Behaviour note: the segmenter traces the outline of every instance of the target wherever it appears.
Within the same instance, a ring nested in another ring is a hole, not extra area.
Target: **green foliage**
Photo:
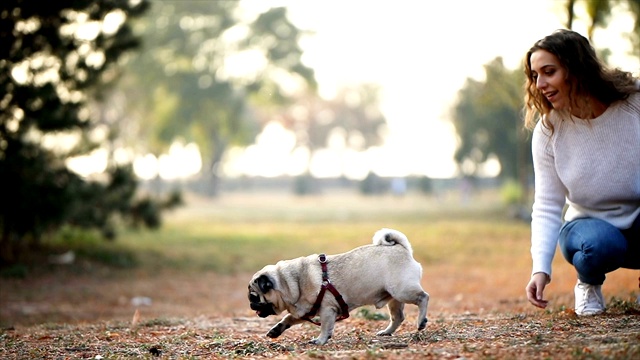
[[[565,0],[566,4],[565,8],[567,17],[566,27],[569,29],[573,28],[576,11],[576,6],[582,6],[587,16],[587,36],[593,43],[595,30],[599,28],[606,31],[610,21],[613,17],[610,15],[617,10],[629,11],[628,12],[634,20],[634,24],[631,33],[626,34],[633,48],[632,55],[640,59],[640,0],[627,0],[623,1],[607,0]],[[607,52],[608,48],[605,46],[603,51]]]
[[[422,176],[424,177],[420,177],[418,183],[418,187],[422,193],[427,194],[431,194],[433,191],[433,180],[426,176]]]
[[[103,242],[99,233],[92,229],[84,229],[77,227],[68,225],[64,225],[54,234],[47,239],[46,245],[52,248],[68,250],[78,250],[84,247],[90,247],[99,246]]]
[[[390,318],[387,314],[370,309],[372,308],[366,307],[360,307],[354,316],[359,317],[366,319],[366,320],[379,321],[387,320]]]
[[[503,202],[507,205],[516,205],[521,203],[523,199],[522,200],[524,193],[522,187],[518,182],[512,179],[507,179],[502,185],[500,190],[500,194]]]
[[[111,163],[101,180],[88,180],[67,169],[66,162],[70,157],[85,154],[99,145],[88,140],[96,122],[91,116],[91,104],[102,97],[104,91],[118,76],[118,63],[124,54],[138,46],[138,39],[134,36],[130,27],[130,19],[143,14],[149,3],[145,0],[134,2],[123,0],[79,0],[71,2],[54,1],[44,4],[38,1],[5,0],[0,7],[0,87],[2,95],[0,102],[0,177],[3,181],[0,193],[0,262],[17,260],[21,253],[32,250],[46,234],[53,233],[65,223],[81,228],[98,228],[106,239],[115,237],[115,218],[131,219],[133,211],[142,209],[147,225],[156,226],[160,223],[148,206],[140,208],[135,202],[137,182],[129,165],[119,166]],[[72,147],[63,149],[58,144],[71,143]]]
[[[307,195],[317,193],[319,192],[318,186],[316,181],[314,177],[309,174],[303,174],[295,177],[294,182],[294,194],[299,195]]]
[[[640,60],[640,0],[628,0],[629,9],[635,18],[633,33],[629,35],[630,40],[633,47],[633,51],[636,57]]]
[[[138,260],[135,254],[130,250],[109,242],[104,242],[101,232],[91,229],[85,229],[75,226],[65,225],[58,231],[44,241],[44,248],[52,252],[72,252],[78,257],[90,261],[117,268],[131,268],[137,266]]]
[[[116,237],[116,227],[120,222],[133,227],[145,226],[154,230],[161,226],[161,212],[172,209],[182,204],[181,193],[173,192],[167,195],[166,199],[148,196],[136,197],[138,182],[130,166],[113,168],[108,170],[110,182],[106,184],[92,182],[86,183],[79,183],[79,187],[70,189],[74,198],[69,200],[72,202],[66,222],[81,228],[98,228],[104,237],[111,240]]]
[[[369,172],[365,178],[360,182],[359,189],[361,194],[368,195],[373,195],[380,194],[386,191],[387,187],[382,178],[373,172]]]
[[[271,8],[253,17],[241,16],[237,1],[186,1],[154,2],[149,15],[137,23],[137,28],[146,45],[145,50],[133,56],[127,64],[127,96],[130,112],[138,114],[140,133],[127,134],[129,142],[134,142],[157,154],[163,152],[177,139],[196,143],[202,155],[205,169],[215,169],[230,146],[248,144],[254,140],[265,120],[258,118],[254,106],[279,106],[288,101],[289,96],[284,88],[283,81],[300,83],[313,91],[316,87],[313,71],[301,62],[302,51],[298,43],[303,33],[290,22],[285,8]],[[205,171],[204,175],[211,178],[210,191],[213,196],[217,193],[217,171]],[[235,64],[249,64],[248,68],[239,69]]]
[[[0,28],[2,32],[0,47],[0,83],[3,95],[0,105],[0,174],[4,184],[0,191],[0,229],[2,233],[0,240],[0,258],[11,256],[11,248],[27,239],[37,242],[44,232],[67,220],[76,202],[76,189],[88,190],[100,184],[91,184],[65,168],[64,160],[68,155],[81,153],[82,145],[66,152],[43,146],[42,142],[48,134],[55,135],[64,132],[74,134],[85,132],[90,128],[87,103],[90,96],[97,94],[97,89],[111,80],[114,66],[121,54],[138,45],[125,22],[113,33],[99,32],[93,38],[75,31],[82,25],[99,25],[108,15],[129,17],[141,14],[146,6],[145,0],[134,6],[125,1],[101,1],[49,2],[46,6],[36,1],[6,0],[0,8]]]
[[[0,268],[0,277],[9,278],[18,278],[22,279],[26,278],[29,272],[29,268],[24,264],[19,263],[17,264],[13,264],[6,267]]]

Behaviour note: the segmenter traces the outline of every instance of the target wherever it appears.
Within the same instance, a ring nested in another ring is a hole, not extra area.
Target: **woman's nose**
[[[542,89],[547,86],[547,82],[542,78],[544,77],[538,77],[536,80],[536,86],[538,89]]]

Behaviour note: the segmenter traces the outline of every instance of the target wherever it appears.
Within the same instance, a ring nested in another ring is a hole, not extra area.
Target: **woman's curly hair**
[[[554,128],[549,119],[553,106],[537,87],[535,79],[532,72],[530,58],[535,51],[544,50],[556,56],[561,65],[565,69],[567,76],[566,80],[570,90],[569,96],[571,107],[580,107],[588,101],[588,97],[592,97],[607,105],[619,100],[626,99],[631,93],[639,91],[636,78],[630,73],[617,69],[610,69],[599,60],[594,49],[586,38],[578,33],[570,30],[560,29],[536,42],[526,55],[524,62],[524,72],[526,77],[525,88],[525,104],[524,108],[526,128],[533,129],[541,117],[543,125],[553,133]]]

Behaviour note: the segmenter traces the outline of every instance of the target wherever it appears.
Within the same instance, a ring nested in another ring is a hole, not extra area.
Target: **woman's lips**
[[[551,91],[553,92],[544,93],[544,95],[549,101],[553,103],[555,98],[558,93],[557,91]]]

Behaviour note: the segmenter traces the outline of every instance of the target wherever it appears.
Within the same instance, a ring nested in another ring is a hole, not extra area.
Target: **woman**
[[[571,30],[558,30],[534,44],[525,57],[526,90],[525,99],[525,126],[533,130],[532,145],[535,179],[535,197],[532,210],[531,251],[533,263],[532,276],[526,287],[527,298],[536,307],[545,308],[548,302],[544,298],[544,289],[551,280],[551,264],[558,243],[566,260],[576,268],[578,280],[575,289],[575,310],[578,315],[595,315],[605,311],[605,302],[601,290],[606,274],[619,268],[640,269],[640,81],[630,73],[606,68],[598,59],[594,50],[586,38]]]

